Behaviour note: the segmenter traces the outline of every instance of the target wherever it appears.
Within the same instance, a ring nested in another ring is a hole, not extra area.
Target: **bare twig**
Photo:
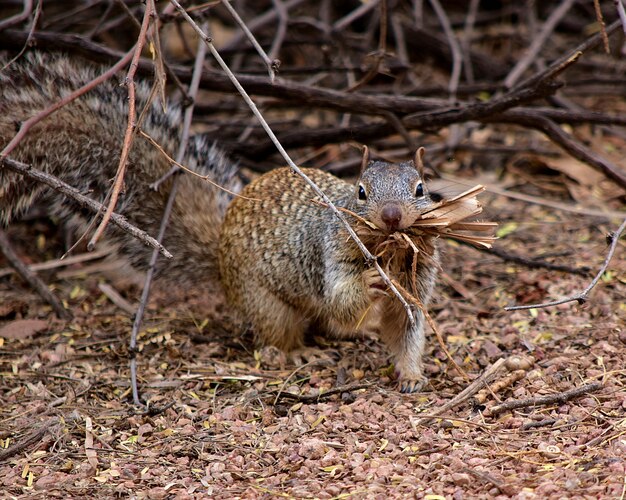
[[[25,438],[9,447],[9,448],[0,450],[0,463],[3,463],[16,454],[21,452],[27,449],[34,444],[38,442],[49,432],[53,432],[53,428],[57,425],[59,421],[58,416],[50,419],[40,427],[31,431]]]
[[[391,281],[377,261],[376,257],[369,251],[358,237],[348,222],[328,197],[293,161],[278,140],[271,128],[247,93],[213,45],[211,40],[187,13],[177,0],[170,0],[181,14],[193,28],[207,45],[210,51],[220,66],[226,73],[252,111],[260,122],[264,129],[276,146],[280,153],[293,171],[298,174],[327,205],[344,226],[348,233],[364,256],[367,264],[375,267],[385,283],[402,304],[408,316],[411,326],[415,327],[415,321],[410,306]]]
[[[72,316],[70,312],[66,310],[60,300],[53,294],[50,291],[44,282],[23,263],[14,251],[4,230],[0,226],[0,251],[9,263],[28,285],[38,293],[53,309],[58,317],[65,320],[71,320]]]
[[[626,189],[626,173],[624,169],[600,156],[593,151],[574,139],[553,121],[538,114],[535,114],[531,109],[527,110],[521,110],[509,110],[505,113],[499,114],[485,118],[484,121],[490,123],[496,122],[505,123],[512,123],[528,127],[534,128],[542,132],[554,142],[574,157],[584,162],[602,172],[613,180],[622,187]]]
[[[274,7],[268,9],[265,13],[256,17],[255,19],[251,20],[247,23],[248,28],[251,32],[261,28],[276,20],[282,12]],[[230,41],[222,48],[226,51],[231,50],[237,47],[246,36],[243,32],[234,35]],[[284,3],[284,9],[288,11],[307,1],[308,0],[289,0]]]
[[[449,98],[452,103],[456,98],[456,94],[460,79],[463,60],[462,52],[458,40],[455,35],[447,15],[439,0],[429,0],[430,3],[438,18],[450,46],[453,63],[450,80],[448,86]]]
[[[24,176],[47,185],[64,195],[73,199],[82,206],[87,208],[96,213],[101,213],[105,207],[100,203],[95,201],[79,192],[77,189],[67,184],[51,174],[40,171],[26,164],[7,158],[3,158],[0,163],[2,167],[10,169],[23,175]],[[129,223],[126,218],[114,212],[111,216],[111,221],[121,229],[136,238],[145,244],[159,250],[158,251],[164,256],[169,259],[173,257],[171,253],[156,240],[144,231]]]
[[[587,287],[581,292],[567,298],[559,300],[544,303],[519,306],[510,306],[503,308],[508,311],[549,307],[575,301],[580,304],[584,304],[588,300],[588,296],[591,291],[597,284],[606,270],[613,256],[622,233],[626,228],[626,218],[624,220],[618,229],[610,235],[611,241],[610,247],[604,262],[601,268],[595,277]]]
[[[272,60],[269,58],[265,52],[239,15],[229,2],[229,0],[221,0],[223,4],[240,27],[248,39],[253,45],[255,49],[266,65],[271,82],[275,80],[277,70],[280,65],[280,61],[276,59]],[[284,12],[284,9],[277,12]]]
[[[133,401],[135,405],[141,406],[137,382],[137,362],[135,354],[137,350],[137,336],[142,323],[143,317],[150,293],[151,286],[155,273],[158,256],[158,252],[152,252],[138,308],[134,319],[129,346],[129,351],[131,355],[130,366]],[[177,165],[183,160],[189,137],[195,99],[198,91],[204,61],[206,54],[206,46],[199,41],[194,67],[192,80],[187,94],[191,99],[191,103],[185,110],[179,148],[177,152]],[[165,233],[177,191],[179,177],[174,177],[162,218],[157,240],[162,241]],[[208,23],[204,23],[203,29],[208,29]]]
[[[44,262],[29,265],[28,269],[33,272],[55,269],[102,258],[110,254],[112,250],[103,250],[84,253],[62,259],[55,259]],[[0,269],[0,278],[11,274],[16,271],[11,268]]]
[[[279,20],[278,26],[269,53],[269,58],[273,61],[277,60],[282,44],[286,35],[289,16],[288,10],[282,0],[271,0],[278,14]]]
[[[626,11],[622,0],[614,0],[619,16],[621,25],[624,32],[626,35]]]
[[[125,81],[128,91],[129,101],[128,122],[117,172],[111,192],[110,199],[106,210],[98,227],[91,238],[87,246],[88,249],[93,249],[107,226],[117,203],[123,185],[127,162],[135,130],[135,121],[136,117],[135,104],[135,86],[134,77],[137,70],[139,61],[152,15],[155,10],[154,4],[154,0],[148,0],[145,5],[144,17],[141,26],[141,30],[132,54],[132,60]]]
[[[531,44],[524,57],[518,61],[518,62],[506,78],[504,82],[505,88],[512,88],[527,68],[531,65],[538,53],[545,44],[545,42],[557,25],[577,0],[563,0],[547,19],[538,35]]]
[[[321,402],[337,394],[347,393],[371,387],[373,383],[369,382],[365,383],[338,386],[319,393],[320,394],[308,395],[294,394],[282,391],[277,391],[275,400],[274,401],[274,405],[278,403],[281,400],[290,400],[305,403],[305,404]]]
[[[24,0],[24,6],[23,11],[19,13],[0,21],[0,30],[3,30],[13,25],[17,24],[21,22],[29,17],[32,11],[33,7],[33,0]]]
[[[341,18],[334,23],[332,27],[334,31],[341,31],[348,27],[351,23],[365,14],[376,7],[377,7],[381,0],[372,0],[361,5],[342,18]]]
[[[470,0],[470,2],[464,25],[463,36],[461,40],[461,44],[463,59],[463,65],[466,81],[470,84],[474,83],[474,75],[471,57],[470,55],[471,43],[474,27],[480,1],[481,0]]]
[[[605,52],[608,54],[610,53],[609,39],[606,33],[606,24],[601,9],[599,0],[593,0],[594,7],[597,20],[599,24],[602,35],[603,43]],[[620,0],[615,0],[615,4],[621,3]]]
[[[532,407],[537,406],[544,406],[554,404],[561,404],[580,396],[600,390],[604,385],[600,382],[594,382],[564,392],[520,400],[511,400],[487,409],[482,415],[488,417],[495,416],[501,413],[515,409]]]

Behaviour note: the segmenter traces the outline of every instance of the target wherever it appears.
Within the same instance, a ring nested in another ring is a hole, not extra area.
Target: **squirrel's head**
[[[417,219],[423,210],[430,207],[433,202],[428,194],[423,181],[423,157],[425,150],[421,147],[416,151],[413,161],[398,163],[391,163],[380,161],[371,161],[368,149],[365,145],[362,162],[361,173],[356,186],[356,194],[355,207],[358,214],[376,225],[379,229],[391,233],[404,230],[411,226]]]

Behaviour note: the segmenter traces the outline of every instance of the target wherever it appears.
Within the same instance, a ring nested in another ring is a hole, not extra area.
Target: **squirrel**
[[[262,343],[288,351],[302,349],[305,331],[316,328],[340,337],[353,336],[364,325],[375,324],[392,353],[402,393],[418,391],[425,385],[422,356],[425,342],[423,312],[413,307],[414,323],[410,322],[400,301],[389,292],[377,270],[369,265],[341,222],[302,179],[287,168],[278,168],[258,177],[242,189],[237,166],[216,145],[197,135],[190,139],[182,164],[210,178],[230,193],[187,175],[182,175],[164,243],[175,258],[160,263],[159,272],[164,277],[183,286],[220,287],[240,320],[251,328]],[[127,118],[127,92],[110,79],[57,111],[31,129],[10,157],[52,174],[103,203],[116,171]],[[371,161],[365,147],[361,172],[356,186],[318,169],[302,169],[321,188],[337,207],[351,212],[390,234],[407,229],[432,202],[423,181],[422,147],[411,162],[397,163]],[[97,69],[63,56],[34,51],[7,66],[0,55],[0,142],[2,149],[16,133],[20,123],[97,76]],[[150,234],[157,234],[171,179],[157,192],[149,187],[171,168],[168,159],[141,135],[136,136],[131,149],[124,189],[115,210]],[[50,214],[83,231],[91,217],[65,197],[0,166],[0,223],[7,224],[39,200],[46,200]],[[426,306],[433,288],[438,267],[437,240],[426,237],[427,252],[398,252],[385,264],[389,274]],[[154,102],[140,127],[170,154],[176,149],[182,123],[180,107],[170,103],[166,111]],[[146,267],[151,249],[113,227],[107,235],[136,268]],[[151,89],[145,82],[136,82],[137,109],[142,109]]]

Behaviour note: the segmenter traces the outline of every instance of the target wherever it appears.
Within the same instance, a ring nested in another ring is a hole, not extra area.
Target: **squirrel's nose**
[[[400,224],[402,217],[402,211],[400,207],[396,204],[392,203],[387,203],[382,209],[381,214],[381,218],[387,227],[388,231],[393,231],[397,230]]]

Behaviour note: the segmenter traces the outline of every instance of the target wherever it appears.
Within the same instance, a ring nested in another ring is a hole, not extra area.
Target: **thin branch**
[[[626,12],[624,7],[623,0],[614,0],[619,16],[619,20],[622,26],[622,28],[625,34],[626,34]]]
[[[485,117],[482,121],[489,123],[497,122],[504,123],[511,123],[528,127],[534,128],[542,132],[555,143],[575,158],[580,160],[600,171],[613,180],[622,187],[626,189],[626,172],[619,166],[609,161],[598,155],[593,151],[574,139],[559,126],[551,120],[533,112],[533,110],[509,110],[505,113],[497,114],[493,116]]]
[[[158,252],[154,251],[151,256],[139,304],[134,319],[129,346],[129,350],[131,354],[130,367],[133,401],[135,405],[142,406],[139,394],[137,380],[137,362],[135,354],[137,350],[137,336],[142,323],[145,310],[149,298],[151,286],[156,270]],[[176,163],[180,164],[184,157],[190,133],[191,122],[193,117],[194,104],[198,91],[204,60],[206,56],[206,46],[200,40],[197,50],[192,79],[187,94],[191,99],[191,103],[185,110],[179,147],[176,157]],[[173,181],[166,205],[163,214],[157,240],[162,241],[165,233],[176,195],[180,176],[176,176]],[[206,21],[203,26],[205,30],[209,27]]]
[[[271,82],[273,83],[275,79],[277,70],[280,65],[280,61],[276,59],[272,60],[267,55],[247,26],[233,7],[228,0],[221,0],[223,4],[240,27],[266,65]]]
[[[588,286],[581,292],[570,297],[563,299],[544,303],[520,306],[510,306],[503,308],[508,311],[531,309],[549,307],[575,301],[580,304],[584,304],[588,300],[588,296],[591,291],[598,283],[607,269],[617,247],[620,238],[623,232],[626,228],[626,218],[624,220],[618,229],[610,235],[611,241],[610,247],[604,262],[598,273]]]
[[[28,285],[38,293],[53,309],[58,317],[65,320],[71,320],[72,316],[70,312],[66,310],[61,302],[55,295],[51,293],[46,284],[33,272],[23,263],[13,249],[7,236],[3,229],[0,226],[0,251],[9,263]]]
[[[276,20],[280,16],[280,11],[273,6],[264,13],[247,23],[248,29],[252,32],[261,28]],[[237,33],[230,40],[221,50],[227,51],[234,50],[246,36],[244,33]],[[289,0],[284,3],[284,9],[288,11],[299,6],[301,4],[306,2],[308,0]]]
[[[461,42],[463,61],[463,66],[467,83],[472,84],[474,83],[474,74],[471,57],[471,41],[473,34],[474,26],[480,2],[480,0],[470,0],[470,3],[464,25],[463,35]]]
[[[531,65],[539,52],[544,46],[547,39],[554,30],[556,26],[568,12],[572,6],[577,0],[563,0],[559,6],[555,9],[546,21],[538,35],[532,42],[525,55],[514,67],[504,81],[504,85],[507,89],[513,87],[527,68]]]
[[[288,10],[282,0],[271,0],[278,14],[279,19],[278,28],[276,29],[276,33],[269,52],[269,58],[273,61],[277,60],[281,47],[286,35],[289,17]]]
[[[345,16],[341,18],[334,23],[332,27],[333,31],[339,32],[343,30],[349,26],[353,22],[371,10],[378,6],[381,0],[372,0],[361,4],[362,5],[355,9]]]
[[[29,165],[7,158],[0,160],[0,165],[24,176],[47,185],[64,195],[75,200],[83,207],[88,208],[96,214],[104,212],[104,205],[84,195],[78,190],[59,179],[51,174],[36,169]],[[172,254],[155,239],[149,235],[144,231],[129,223],[126,218],[114,212],[111,216],[111,221],[122,230],[141,241],[148,246],[158,250],[162,255],[169,259],[173,258]]]
[[[35,273],[40,271],[57,269],[62,267],[66,267],[75,264],[96,260],[111,254],[111,249],[99,250],[101,251],[83,253],[62,259],[54,259],[39,263],[32,264],[27,266],[29,270]],[[9,268],[0,268],[0,278],[11,274],[15,272],[14,268],[7,267]]]
[[[501,413],[515,409],[549,405],[554,404],[562,404],[570,400],[592,392],[596,392],[604,386],[601,382],[593,382],[564,392],[520,400],[511,400],[487,409],[482,415],[490,417],[495,416]]]
[[[456,98],[456,94],[460,79],[463,60],[462,52],[458,40],[455,35],[447,15],[439,0],[429,0],[429,1],[439,20],[449,44],[452,55],[453,64],[448,88],[449,94],[449,99],[452,103]]]
[[[135,129],[136,110],[135,109],[135,86],[134,77],[137,70],[139,61],[152,15],[154,11],[154,0],[148,0],[145,5],[144,17],[142,22],[141,29],[137,42],[134,48],[132,59],[125,81],[128,91],[129,108],[128,115],[128,122],[119,163],[109,202],[106,210],[98,227],[94,233],[87,246],[88,249],[93,249],[104,231],[117,204],[118,198],[123,186],[124,178]]]
[[[596,18],[600,26],[603,41],[604,49],[607,54],[610,54],[610,50],[609,41],[608,37],[606,33],[606,26],[600,5],[599,0],[593,0],[595,13],[596,14]],[[620,0],[615,0],[615,4],[621,3]]]
[[[293,161],[280,143],[272,130],[256,106],[223,59],[212,43],[212,41],[193,20],[177,0],[170,0],[181,14],[205,42],[213,56],[235,86],[277,148],[292,170],[302,178],[309,186],[327,205],[344,226],[350,237],[354,241],[365,258],[367,264],[375,267],[385,283],[402,304],[407,314],[411,326],[415,328],[415,321],[410,306],[386,274],[378,262],[375,256],[369,251],[358,237],[348,222],[329,198]]]
[[[0,30],[3,30],[9,27],[19,23],[26,19],[31,15],[33,7],[33,0],[23,0],[24,7],[22,12],[14,15],[5,19],[0,22]]]

